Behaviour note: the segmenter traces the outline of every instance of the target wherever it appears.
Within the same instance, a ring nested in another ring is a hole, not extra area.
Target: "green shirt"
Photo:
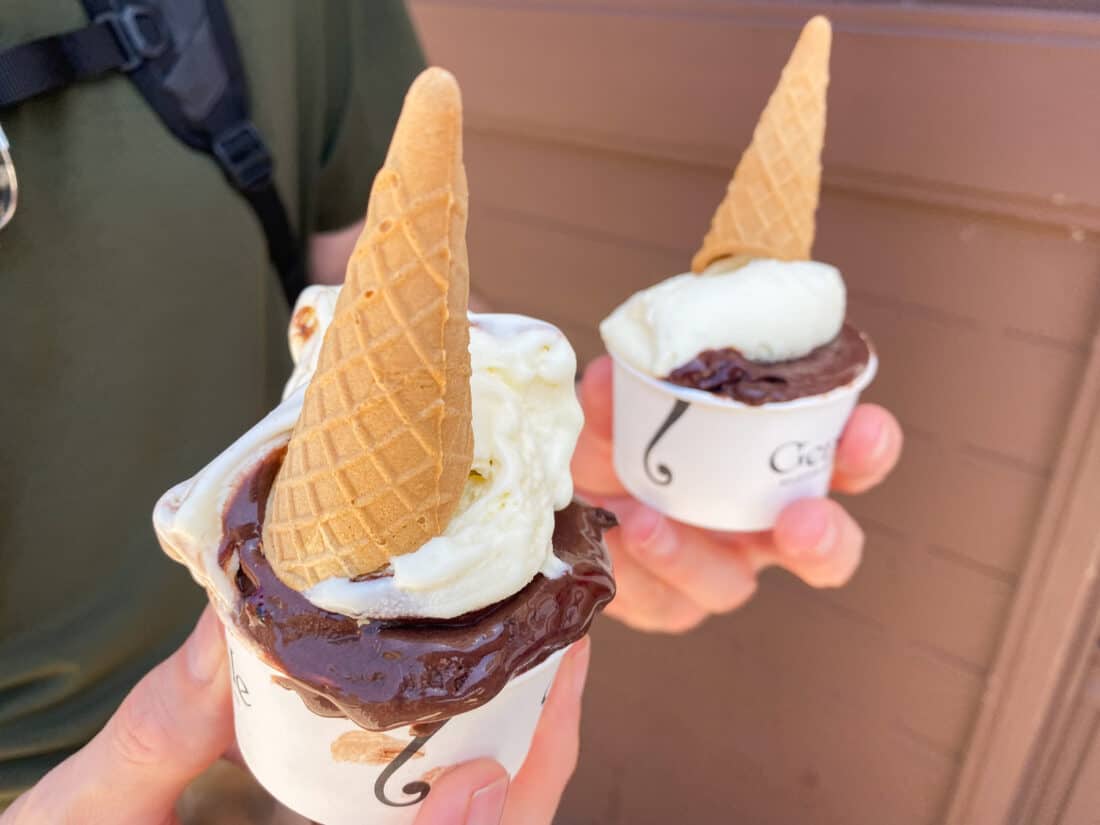
[[[200,469],[270,409],[287,374],[286,308],[258,222],[209,157],[187,149],[170,134],[127,78],[116,74],[0,111],[20,180],[20,205],[12,223],[0,232],[0,469],[0,808],[96,732],[139,677],[182,641],[205,599],[185,570],[162,555],[151,532],[150,513],[160,493]],[[274,154],[278,187],[300,235],[344,227],[360,219],[408,85],[424,62],[401,0],[227,0],[251,92],[253,118]],[[0,13],[0,48],[88,24],[77,0],[4,0]]]

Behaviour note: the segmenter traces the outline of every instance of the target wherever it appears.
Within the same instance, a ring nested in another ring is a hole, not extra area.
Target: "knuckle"
[[[651,578],[645,582],[641,596],[655,614],[671,614],[676,612],[682,597],[675,593],[669,585],[655,578]]]
[[[163,760],[171,750],[173,739],[170,717],[166,712],[158,694],[150,691],[148,701],[125,701],[109,726],[110,736],[109,741],[111,750],[124,765],[139,768],[154,766]]]

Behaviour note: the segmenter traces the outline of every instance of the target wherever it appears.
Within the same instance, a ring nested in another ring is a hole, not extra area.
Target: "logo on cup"
[[[436,725],[432,730],[411,740],[401,753],[395,757],[377,778],[374,788],[375,797],[386,806],[398,808],[416,805],[423,801],[431,791],[430,783],[422,779],[405,784],[401,789],[404,794],[413,798],[403,801],[397,801],[389,797],[386,786],[396,772],[419,752],[430,739],[445,725],[448,719]]]
[[[770,456],[769,465],[773,472],[782,475],[787,475],[797,472],[811,473],[829,468],[837,442],[836,438],[816,444],[806,441],[792,441],[786,442],[775,449]]]
[[[658,443],[668,431],[684,414],[690,406],[688,402],[681,400],[677,400],[667,416],[648,443],[642,458],[643,467],[646,475],[655,485],[666,486],[672,483],[673,477],[672,471],[664,463],[657,463],[655,467],[651,466],[651,454]]]

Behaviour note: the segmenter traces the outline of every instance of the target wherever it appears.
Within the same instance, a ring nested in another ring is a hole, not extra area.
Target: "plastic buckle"
[[[214,153],[222,168],[236,187],[243,190],[253,189],[270,181],[273,170],[273,160],[256,127],[249,121],[245,121],[226,130],[214,138],[212,146]]]
[[[157,14],[147,6],[139,4],[124,6],[120,11],[110,11],[102,13],[94,18],[94,23],[104,23],[109,26],[126,59],[120,70],[125,73],[132,72],[147,60],[155,59],[163,54],[169,46],[169,39],[162,28]]]
[[[15,213],[18,199],[18,184],[14,164],[11,157],[8,140],[1,125],[0,128],[0,229],[6,226],[11,220]]]

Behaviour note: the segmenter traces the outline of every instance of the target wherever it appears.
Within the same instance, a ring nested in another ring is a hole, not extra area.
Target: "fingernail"
[[[642,508],[626,523],[629,527],[630,544],[638,549],[642,555],[655,560],[667,559],[677,551],[676,537],[668,527],[664,516],[648,508]]]
[[[837,537],[837,527],[834,520],[827,514],[823,514],[824,525],[820,532],[817,540],[812,547],[812,554],[818,557],[822,557],[831,553],[836,543]]]
[[[880,420],[873,441],[873,446],[870,457],[872,463],[877,463],[885,455],[890,443],[890,430],[886,425],[886,420]]]
[[[208,683],[218,674],[225,656],[224,647],[221,636],[221,625],[213,611],[208,609],[203,614],[185,645],[185,656],[188,669],[195,681],[199,683]]]
[[[818,558],[829,554],[835,544],[837,533],[837,528],[828,510],[822,507],[807,508],[802,512],[785,527],[791,551],[797,556],[807,558]]]
[[[502,819],[509,783],[508,777],[504,776],[475,792],[471,798],[464,825],[499,825]]]

